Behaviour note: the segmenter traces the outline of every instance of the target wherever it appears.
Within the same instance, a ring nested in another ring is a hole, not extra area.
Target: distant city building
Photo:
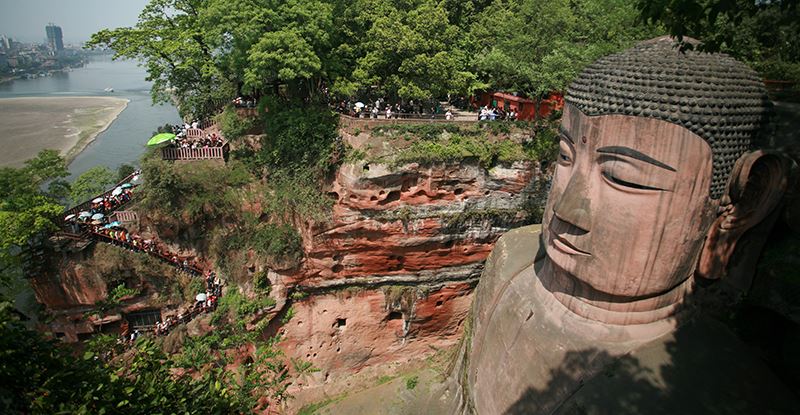
[[[10,39],[4,35],[0,37],[0,49],[1,49],[7,53],[10,52],[11,48]]]
[[[46,31],[48,44],[51,50],[55,52],[60,52],[64,50],[63,41],[62,30],[60,26],[57,26],[51,23],[46,26]]]

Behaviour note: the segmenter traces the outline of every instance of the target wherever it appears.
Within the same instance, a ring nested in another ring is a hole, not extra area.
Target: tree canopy
[[[19,265],[19,252],[28,247],[32,240],[43,232],[53,230],[56,226],[53,220],[63,212],[63,206],[57,201],[67,195],[70,186],[62,179],[68,175],[64,161],[55,150],[42,150],[35,159],[27,160],[23,168],[0,168],[0,268],[0,282],[7,282],[8,276],[6,271]]]
[[[564,87],[586,63],[599,56],[660,33],[653,25],[637,23],[636,0],[518,0],[481,0],[463,1],[411,0],[392,2],[373,0],[152,0],[140,15],[139,22],[133,27],[102,30],[94,35],[88,46],[114,48],[117,57],[143,59],[153,82],[153,98],[160,101],[176,98],[183,112],[201,116],[237,94],[274,95],[305,100],[320,98],[326,94],[343,97],[361,94],[408,99],[442,98],[448,94],[465,95],[479,89],[504,89],[538,96]]]
[[[794,0],[753,1],[747,0],[639,0],[637,6],[640,10],[642,19],[651,22],[664,25],[671,34],[679,37],[690,36],[703,42],[700,46],[703,50],[724,52],[747,62],[766,78],[779,80],[800,81],[800,45],[797,41],[800,37],[800,1]],[[685,47],[692,47],[689,43]]]
[[[83,173],[77,178],[73,182],[70,187],[70,199],[72,205],[76,205],[104,192],[115,183],[115,174],[107,166],[95,166]]]

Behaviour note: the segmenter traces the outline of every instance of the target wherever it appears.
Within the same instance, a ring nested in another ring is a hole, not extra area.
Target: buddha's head
[[[669,37],[644,42],[624,52],[603,58],[588,67],[569,88],[561,126],[560,153],[543,221],[543,246],[555,272],[569,277],[571,282],[560,284],[562,293],[566,290],[600,308],[635,311],[661,307],[679,299],[680,295],[669,295],[696,274],[706,278],[721,277],[735,245],[744,232],[762,220],[776,205],[782,193],[782,161],[768,154],[751,151],[751,143],[763,130],[770,104],[757,74],[727,55],[679,51]]]

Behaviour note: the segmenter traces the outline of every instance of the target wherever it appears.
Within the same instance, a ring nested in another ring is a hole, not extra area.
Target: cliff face
[[[291,302],[292,318],[278,330],[283,336],[281,347],[288,356],[309,361],[321,371],[295,385],[295,389],[323,390],[328,394],[345,390],[351,374],[366,368],[385,367],[424,357],[458,342],[471,302],[471,295],[483,269],[483,263],[498,238],[508,230],[533,220],[547,180],[534,162],[517,162],[485,169],[473,158],[458,162],[393,166],[365,161],[346,163],[340,167],[328,191],[335,200],[332,218],[326,223],[308,227],[304,236],[306,259],[299,271],[276,278],[279,284],[308,294],[305,298]]]
[[[341,164],[324,189],[334,201],[331,214],[324,222],[300,224],[304,254],[299,266],[272,270],[252,250],[240,256],[241,262],[229,261],[228,286],[237,285],[246,297],[254,297],[253,278],[257,272],[268,276],[276,306],[269,311],[257,314],[247,327],[254,328],[257,321],[272,318],[263,336],[283,335],[279,346],[288,357],[310,362],[320,371],[298,379],[292,389],[296,392],[344,387],[352,373],[419,359],[458,342],[471,301],[471,293],[483,270],[483,263],[498,238],[509,229],[537,220],[536,216],[546,188],[546,175],[539,170],[539,163],[527,161],[499,162],[487,169],[475,156],[446,162],[408,163],[399,165],[378,156],[396,151],[379,136],[342,130],[344,142],[355,149],[373,149],[361,160],[350,160]],[[147,308],[169,308],[192,296],[187,281],[180,281],[184,291],[174,298],[166,293],[175,291],[171,281],[185,277],[170,268],[157,272],[125,255],[141,258],[142,254],[111,255],[120,248],[100,244],[75,255],[57,265],[58,275],[43,276],[33,281],[39,301],[65,315],[82,313],[83,309],[106,299],[116,282],[124,280],[127,287],[140,287],[142,295],[125,303],[122,312]],[[184,242],[170,247],[192,256],[207,250],[205,241],[189,247],[185,241],[197,240],[169,227],[156,229],[144,211],[138,213],[149,237]]]

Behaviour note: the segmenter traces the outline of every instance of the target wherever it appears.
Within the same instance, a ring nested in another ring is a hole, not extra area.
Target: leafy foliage
[[[496,0],[477,15],[470,31],[476,54],[474,64],[478,77],[493,88],[522,92],[532,97],[540,97],[552,91],[563,90],[585,65],[598,57],[628,46],[635,41],[655,36],[660,32],[656,27],[636,24],[637,14],[630,0],[557,0],[553,1],[527,0],[518,1]]]
[[[82,357],[76,358],[56,343],[45,339],[38,333],[27,329],[11,314],[9,303],[3,302],[0,306],[0,352],[4,362],[0,369],[0,412],[12,414],[37,413],[99,414],[106,413],[184,413],[188,414],[233,413],[239,409],[239,403],[226,385],[227,374],[220,370],[207,371],[196,380],[189,376],[176,376],[171,372],[172,364],[152,341],[144,339],[117,364],[105,363],[94,351],[104,347],[98,339]],[[109,338],[99,338],[108,343]],[[103,352],[102,357],[110,357]]]
[[[182,112],[205,116],[238,94],[302,99],[309,103],[330,95],[343,97],[363,95],[420,100],[442,98],[449,94],[466,95],[480,89],[505,89],[537,96],[562,88],[589,60],[660,32],[652,26],[638,23],[634,0],[523,0],[465,1],[415,0],[396,2],[373,0],[292,0],[276,2],[265,0],[151,0],[135,26],[97,32],[87,46],[113,48],[119,57],[144,59],[153,82],[154,99],[166,102],[172,92],[178,99]]]
[[[143,206],[150,211],[159,212],[169,216],[181,216],[186,223],[209,224],[238,212],[239,202],[239,189],[251,181],[252,177],[243,164],[233,163],[226,165],[221,165],[212,161],[200,161],[189,164],[176,164],[164,161],[154,153],[143,158],[142,169],[145,179],[141,192]]]
[[[503,123],[489,123],[484,125],[463,128],[453,125],[410,125],[393,127],[392,134],[413,134],[419,138],[393,156],[392,162],[396,165],[414,162],[423,163],[452,162],[475,157],[487,169],[499,163],[508,163],[525,160],[547,162],[553,159],[556,140],[551,126],[536,127],[531,138],[524,140],[514,140],[509,137],[512,128]],[[495,140],[491,137],[499,135],[500,139]],[[527,122],[520,125],[528,128]],[[386,133],[386,129],[378,131]]]
[[[68,175],[64,160],[54,150],[42,150],[35,159],[27,160],[23,168],[0,168],[0,265],[1,269],[0,282],[7,284],[10,270],[15,269],[21,264],[20,253],[33,248],[41,238],[42,233],[56,229],[55,221],[63,211],[63,206],[57,201],[68,193],[69,185],[62,179]],[[47,182],[46,191],[42,189]]]
[[[709,51],[721,51],[748,62],[767,78],[785,80],[800,81],[800,47],[796,41],[800,36],[800,21],[798,17],[800,0],[759,1],[737,0],[662,0],[652,1],[638,0],[637,5],[640,10],[642,19],[662,24],[667,28],[670,34],[681,37],[686,36],[694,37],[702,41],[700,48]],[[691,48],[691,43],[683,46]]]
[[[95,166],[78,176],[71,185],[70,194],[71,205],[76,205],[92,198],[106,191],[112,185],[116,182],[114,173],[107,166]]]

